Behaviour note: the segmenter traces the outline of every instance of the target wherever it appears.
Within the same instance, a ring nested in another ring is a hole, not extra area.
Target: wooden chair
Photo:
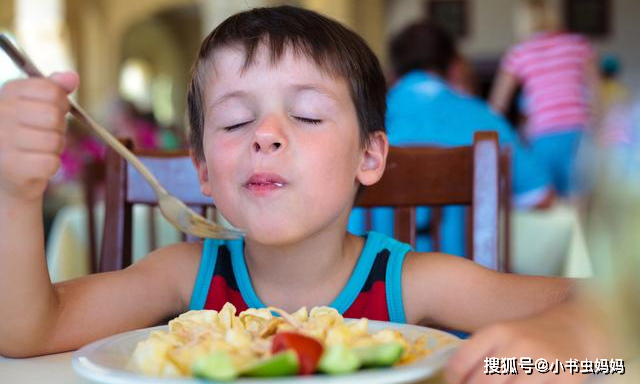
[[[384,177],[379,183],[365,189],[357,204],[364,207],[385,206],[396,206],[396,238],[415,245],[415,206],[442,206],[454,204],[470,206],[472,235],[469,244],[474,260],[490,268],[504,270],[508,248],[508,226],[501,228],[504,235],[499,236],[500,227],[499,209],[508,218],[510,196],[508,167],[498,167],[499,163],[509,165],[507,154],[499,154],[496,133],[481,132],[475,136],[473,146],[452,148],[391,148]],[[121,269],[131,264],[132,230],[132,208],[134,204],[155,205],[156,199],[152,190],[137,172],[114,152],[109,149],[106,160],[107,168],[105,222],[99,271],[108,271]],[[201,195],[195,169],[186,151],[175,151],[147,152],[134,151],[166,188],[189,205],[203,213],[212,205],[211,198]],[[499,240],[503,242],[505,252],[500,252]]]
[[[385,206],[394,208],[394,237],[415,247],[416,237],[416,206],[429,206],[434,208],[430,229],[436,251],[440,246],[440,208],[449,205],[462,205],[468,207],[467,254],[471,259],[488,268],[503,271],[508,271],[510,194],[510,157],[508,151],[500,151],[496,132],[477,132],[472,146],[445,148],[423,147],[391,147],[384,176],[379,182],[365,189],[355,205],[367,208]]]
[[[157,199],[152,189],[137,171],[112,150],[108,149],[106,157],[106,188],[104,229],[99,269],[101,272],[121,269],[131,264],[132,258],[133,208],[134,204],[142,204],[152,206],[157,205]],[[196,172],[187,150],[163,151],[133,151],[150,170],[165,188],[199,213],[212,215],[212,202],[210,198],[201,194]],[[149,240],[151,249],[155,248],[155,242],[154,217],[150,216],[149,233],[144,234]],[[131,141],[123,140],[126,146],[133,150]],[[186,240],[197,240],[189,237],[182,236]]]
[[[97,263],[99,259],[98,254],[98,233],[96,226],[95,207],[97,203],[103,199],[103,193],[105,177],[105,163],[101,160],[93,160],[84,164],[81,178],[83,189],[83,198],[87,212],[87,229],[89,241],[89,253],[88,251],[90,273],[95,273],[98,269]]]

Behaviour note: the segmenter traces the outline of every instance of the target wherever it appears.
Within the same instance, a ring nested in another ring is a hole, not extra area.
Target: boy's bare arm
[[[4,326],[0,328],[0,349],[3,353],[13,335],[39,338],[47,328],[50,317],[56,306],[56,297],[50,283],[44,260],[44,240],[42,216],[42,199],[48,180],[58,168],[64,141],[64,117],[69,107],[65,94],[77,86],[77,78],[59,78],[56,83],[47,79],[31,79],[8,82],[0,90],[0,306],[11,316],[5,316]],[[31,330],[31,334],[26,334],[23,329]]]
[[[464,258],[441,254],[411,253],[407,258],[403,267],[403,295],[408,322],[416,322],[423,321],[453,329],[472,332],[482,327],[501,321],[511,320],[530,316],[545,310],[567,299],[574,284],[570,279],[518,275],[499,273],[482,267]]]
[[[10,299],[2,293],[3,306],[11,316],[7,316],[0,330],[0,355],[15,357],[24,357],[76,349],[87,343],[103,337],[133,329],[155,325],[168,318],[186,310],[197,271],[201,245],[184,243],[159,249],[125,270],[93,275],[51,285],[47,276],[32,276],[23,284],[17,285],[23,292]],[[32,267],[46,270],[43,259]],[[25,300],[25,295],[32,296]]]
[[[57,170],[64,141],[65,115],[69,108],[66,93],[76,87],[77,76],[68,73],[57,76],[53,81],[46,79],[25,79],[7,83],[0,90],[0,306],[5,314],[0,332],[0,355],[25,356],[72,349],[98,337],[122,330],[154,323],[186,307],[184,302],[193,284],[197,268],[197,251],[182,248],[163,250],[132,268],[116,273],[93,276],[54,286],[50,281],[45,260],[42,212],[43,194],[49,179]],[[186,258],[176,257],[179,252],[187,252],[187,263],[179,264]]]
[[[201,245],[184,243],[166,247],[153,252],[142,260],[125,270],[88,276],[54,285],[59,306],[59,311],[48,337],[37,352],[44,353],[75,349],[91,341],[110,335],[138,328],[156,325],[165,320],[187,310],[200,259]]]

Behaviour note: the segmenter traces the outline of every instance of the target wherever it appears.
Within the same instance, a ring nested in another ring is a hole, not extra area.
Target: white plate
[[[365,383],[370,384],[384,383],[388,384],[413,382],[431,377],[441,369],[459,343],[459,339],[452,335],[432,328],[376,321],[369,321],[369,330],[373,332],[386,328],[398,329],[405,337],[411,341],[422,335],[427,334],[429,345],[434,351],[429,355],[414,363],[397,367],[361,370],[351,374],[332,376],[325,375],[299,376],[266,379],[242,378],[232,382],[236,384],[255,384],[262,383],[275,384],[284,383],[329,384]],[[167,325],[127,332],[96,341],[80,349],[73,354],[72,365],[76,372],[84,377],[97,382],[113,384],[136,383],[193,384],[202,384],[208,382],[194,378],[174,379],[145,376],[126,369],[126,364],[137,343],[147,338],[150,332],[157,330],[167,330]],[[442,340],[453,340],[449,343],[442,343]]]

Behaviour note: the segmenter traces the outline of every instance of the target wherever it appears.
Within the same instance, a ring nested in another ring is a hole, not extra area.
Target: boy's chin
[[[247,228],[245,239],[265,245],[280,246],[294,243],[301,238],[301,234],[288,228],[286,229],[275,226],[268,227],[253,227]]]

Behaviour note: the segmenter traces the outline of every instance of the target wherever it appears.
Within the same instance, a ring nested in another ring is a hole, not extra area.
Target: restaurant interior
[[[422,223],[413,209],[405,211],[410,233],[404,234],[398,216],[389,234],[421,250],[453,253],[504,273],[577,279],[584,288],[576,292],[593,312],[604,318],[608,359],[625,359],[626,375],[584,375],[580,379],[595,383],[637,382],[640,377],[640,254],[640,151],[640,50],[636,39],[640,34],[640,2],[636,0],[549,0],[550,11],[561,32],[578,36],[588,49],[588,70],[593,70],[593,83],[578,84],[580,94],[596,95],[571,153],[562,152],[560,162],[575,164],[576,193],[549,186],[547,199],[531,205],[519,189],[536,177],[525,173],[513,157],[519,149],[504,150],[503,136],[468,134],[463,144],[447,134],[430,142],[397,143],[389,133],[392,147],[464,147],[467,164],[457,168],[442,157],[422,166],[402,151],[392,152],[386,164],[393,176],[364,191],[357,203],[361,220],[350,220],[349,230],[360,235],[374,228],[379,216],[372,206],[400,206],[404,200],[431,207]],[[531,83],[521,79],[500,102],[500,81],[517,50],[512,47],[536,35],[527,35],[527,20],[514,0],[0,0],[0,31],[25,52],[45,75],[68,70],[78,73],[81,82],[70,98],[142,160],[152,173],[175,167],[170,175],[155,174],[159,182],[198,213],[228,229],[232,226],[199,191],[197,173],[189,157],[189,119],[186,104],[193,64],[203,38],[228,17],[251,8],[289,5],[314,11],[338,21],[361,36],[379,60],[389,90],[402,83],[402,74],[396,71],[391,42],[410,24],[426,19],[450,36],[455,47],[455,66],[444,76],[458,96],[476,101],[504,121],[514,139],[527,151],[533,149],[536,103],[545,104],[529,94]],[[127,267],[157,248],[183,241],[198,241],[197,233],[186,234],[157,207],[156,196],[139,173],[80,120],[68,115],[61,165],[44,191],[43,218],[47,267],[52,284]],[[125,382],[99,375],[88,376],[71,369],[71,355],[65,353],[25,359],[0,358],[0,383],[8,382]],[[8,56],[0,52],[0,87],[26,75]],[[452,235],[444,224],[450,215],[458,215],[459,236]],[[425,376],[407,380],[434,384],[452,382],[441,373],[424,382]],[[423,168],[439,168],[441,172],[418,181]],[[469,132],[492,131],[491,126],[469,126]],[[483,154],[483,139],[495,150]],[[555,382],[583,382],[572,376]],[[576,333],[578,341],[597,336]],[[172,165],[154,162],[173,157]],[[445,204],[464,208],[448,212]],[[10,316],[11,308],[3,307],[3,314]],[[508,81],[517,77],[507,72]]]

